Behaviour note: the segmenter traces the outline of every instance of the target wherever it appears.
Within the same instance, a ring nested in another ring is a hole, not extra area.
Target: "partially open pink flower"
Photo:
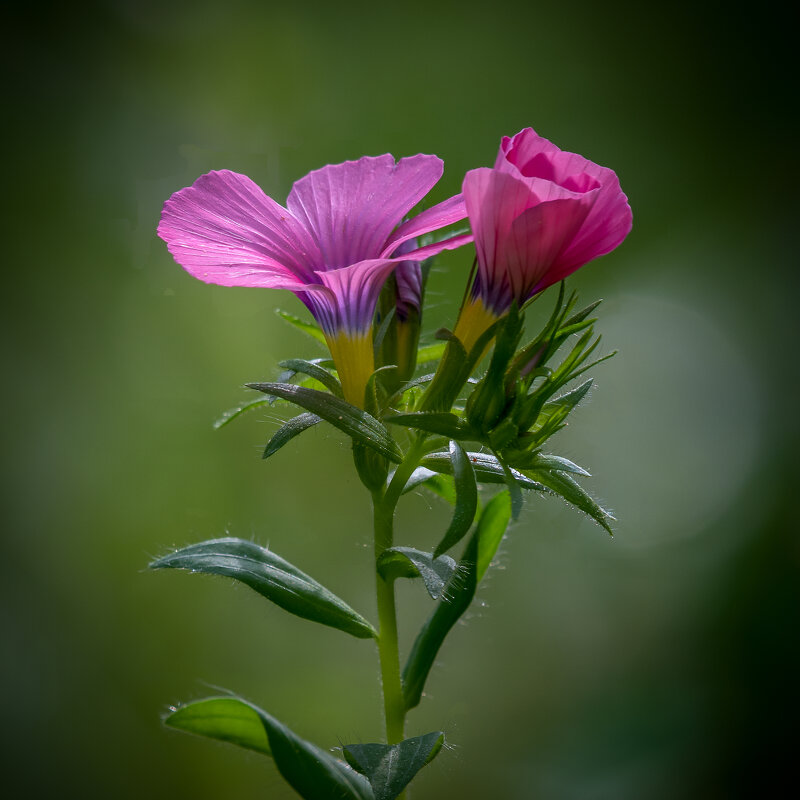
[[[408,213],[429,191],[442,175],[444,163],[434,155],[419,155],[395,161],[389,154],[324,167],[295,182],[284,209],[246,176],[225,170],[202,175],[193,185],[175,193],[164,205],[158,232],[177,262],[196,278],[219,285],[289,289],[303,301],[323,329],[349,401],[362,406],[366,381],[373,370],[371,328],[377,299],[385,279],[400,261],[423,259],[471,241],[471,236],[459,236],[395,256],[400,244],[464,218],[466,213],[462,196],[457,195],[400,224]]]
[[[495,319],[507,311],[514,299],[521,304],[542,290],[564,278],[591,260],[616,248],[629,233],[632,223],[631,210],[615,173],[576,154],[565,152],[527,128],[513,137],[503,137],[494,169],[480,168],[467,172],[463,184],[463,193],[476,244],[478,270],[469,303],[463,311],[456,333],[469,344]]]

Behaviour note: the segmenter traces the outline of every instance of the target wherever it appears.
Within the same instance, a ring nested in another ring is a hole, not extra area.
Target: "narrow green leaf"
[[[346,745],[343,749],[344,756],[353,769],[366,776],[373,790],[375,800],[393,800],[401,794],[405,788],[421,769],[433,760],[440,751],[444,743],[444,733],[438,731],[408,739],[398,744],[390,745],[375,743]]]
[[[417,363],[420,364],[428,363],[440,360],[444,354],[446,346],[446,342],[437,342],[432,344],[421,346],[417,352]]]
[[[593,379],[590,378],[580,385],[562,395],[552,399],[545,406],[545,408],[552,406],[568,407],[570,410],[574,408],[582,401],[589,391],[593,383]]]
[[[450,504],[455,505],[456,499],[456,495],[454,483],[451,476],[444,475],[424,467],[418,467],[412,474],[403,490],[404,494],[416,488],[423,488],[427,489],[440,497]]]
[[[266,459],[273,455],[289,441],[304,431],[321,421],[320,417],[309,412],[305,412],[285,422],[271,438],[266,446],[262,458]]]
[[[483,509],[478,524],[476,535],[478,539],[477,578],[478,584],[482,580],[494,556],[511,520],[511,499],[508,491],[502,491],[490,500]]]
[[[609,533],[614,535],[609,522],[614,521],[614,517],[597,503],[579,483],[566,473],[553,470],[531,470],[532,476],[553,492],[591,517]]]
[[[317,325],[303,320],[288,312],[276,308],[276,314],[289,324],[318,341],[327,346],[327,343],[323,332]]]
[[[540,468],[544,469],[570,473],[587,477],[591,477],[590,473],[583,468],[566,458],[551,454],[545,454],[538,452],[533,454],[529,468]]]
[[[468,452],[467,454],[474,471],[476,479],[479,483],[502,484],[507,480],[505,471],[496,457],[490,454],[478,452]],[[440,452],[435,452],[424,457],[420,463],[421,467],[438,473],[452,474],[452,463],[448,453]],[[545,487],[524,474],[515,468],[512,473],[518,484],[523,488],[536,491],[544,491]]]
[[[304,374],[316,380],[338,397],[343,397],[343,393],[341,385],[338,379],[330,372],[317,363],[303,359],[292,358],[279,362],[279,366],[291,371]]]
[[[424,686],[437,654],[445,638],[453,626],[467,609],[473,598],[477,583],[477,536],[473,535],[470,539],[460,562],[446,586],[441,599],[435,609],[418,634],[407,660],[402,675],[404,700],[408,710],[419,704]]]
[[[424,411],[437,412],[449,409],[463,386],[471,371],[469,356],[460,340],[451,332],[445,329],[441,329],[435,333],[437,339],[446,340],[446,345],[433,380],[429,385],[423,398],[421,406]]]
[[[194,734],[230,743],[267,755],[271,755],[267,734],[257,711],[248,704],[234,696],[208,698],[183,705],[173,709],[163,720],[166,726]]]
[[[582,374],[617,355],[618,351],[614,350],[606,355],[594,360],[588,364],[570,374],[568,381],[573,380]],[[599,337],[598,342],[599,344]]]
[[[314,744],[299,737],[281,722],[259,709],[259,714],[266,730],[273,758],[280,773],[290,786],[305,800],[374,800],[374,794],[367,780],[348,766]]]
[[[287,611],[303,618],[336,628],[359,638],[377,637],[377,633],[371,624],[342,600],[297,568],[272,552],[249,541],[231,537],[211,540],[190,546],[156,560],[148,566],[153,569],[170,568],[184,569],[192,572],[225,576],[238,580]]]
[[[588,306],[573,315],[563,323],[563,327],[570,327],[575,324],[582,322],[599,306],[602,300],[596,300]]]
[[[469,431],[455,414],[448,412],[440,412],[423,411],[404,414],[396,414],[385,417],[385,422],[448,437],[462,439],[468,437]]]
[[[402,459],[402,455],[397,445],[383,425],[377,419],[342,399],[328,393],[290,384],[262,383],[253,383],[246,386],[262,392],[285,399],[315,414],[341,430],[355,440],[375,450],[389,459],[399,463]]]
[[[451,522],[441,541],[434,551],[433,557],[437,558],[456,544],[465,536],[471,526],[476,514],[478,500],[476,479],[472,464],[467,454],[459,443],[455,441],[451,441],[449,446],[456,491],[456,504]]]
[[[270,398],[256,398],[225,411],[213,424],[213,429],[218,430],[226,425],[244,413],[270,404]]]
[[[377,562],[377,568],[383,579],[388,579],[401,577],[412,578],[421,577],[430,596],[435,600],[439,598],[457,566],[455,560],[446,555],[435,557],[431,554],[407,547],[392,547],[382,553]]]
[[[253,704],[234,696],[206,698],[177,708],[164,719],[165,725],[184,731],[235,744],[272,757],[280,773],[293,789],[305,800],[376,800],[367,780],[347,765],[315,745],[299,737],[282,723]]]

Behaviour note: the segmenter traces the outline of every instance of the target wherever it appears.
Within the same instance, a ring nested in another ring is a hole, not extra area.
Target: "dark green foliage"
[[[304,800],[376,800],[367,780],[346,765],[315,745],[299,737],[282,723],[261,709],[236,696],[209,698],[184,705],[167,716],[164,721],[167,726],[215,739],[236,744],[272,757],[282,776]]]
[[[470,539],[461,560],[446,586],[436,608],[421,629],[414,643],[402,673],[403,695],[407,709],[413,708],[419,704],[424,686],[437,654],[449,631],[471,604],[477,584],[477,564],[478,542],[477,536],[473,535]]]
[[[408,739],[396,745],[387,745],[378,743],[345,745],[343,749],[343,753],[348,763],[358,772],[366,776],[372,788],[375,800],[394,800],[405,788],[421,769],[435,758],[442,748],[445,738],[443,732],[434,732]]]
[[[266,446],[262,458],[266,459],[273,455],[292,439],[304,431],[320,422],[321,418],[315,414],[309,412],[305,412],[284,423],[272,437]]]
[[[402,456],[398,447],[384,426],[374,417],[340,398],[322,391],[283,383],[251,383],[248,387],[289,401],[315,414],[341,430],[356,441],[369,447],[392,461],[400,462]]]
[[[459,542],[465,536],[473,522],[477,509],[478,499],[476,477],[469,457],[459,443],[450,441],[450,458],[452,466],[456,493],[456,502],[451,523],[433,554],[434,558],[438,557]]]
[[[370,623],[343,601],[306,574],[272,552],[252,542],[236,538],[220,538],[189,546],[154,561],[149,565],[151,569],[175,568],[200,573],[230,577],[245,584],[290,613],[341,630],[359,638],[376,637],[377,633]]]
[[[479,584],[491,563],[511,520],[511,499],[507,491],[503,491],[498,494],[486,505],[481,513],[476,534],[478,539],[477,574],[476,579]]]
[[[295,373],[302,373],[314,379],[320,383],[331,392],[338,397],[343,397],[343,393],[341,385],[338,379],[328,370],[313,361],[294,358],[296,359],[289,359],[279,362],[279,366]]]
[[[421,577],[429,594],[434,600],[439,599],[447,583],[452,576],[456,566],[455,560],[445,554],[434,558],[433,554],[407,547],[392,547],[382,553],[377,562],[377,570],[384,579],[389,579],[401,577],[408,578],[414,578]]]

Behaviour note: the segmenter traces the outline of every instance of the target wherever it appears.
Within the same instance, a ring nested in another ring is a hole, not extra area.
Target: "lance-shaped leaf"
[[[276,314],[289,324],[297,329],[310,336],[327,347],[327,343],[323,331],[316,325],[310,322],[302,320],[290,313],[276,308]]]
[[[581,510],[593,519],[607,531],[613,534],[610,524],[615,518],[598,504],[571,476],[563,472],[541,469],[539,470],[531,470],[530,474],[550,490]]]
[[[474,452],[468,452],[467,455],[473,468],[476,479],[479,483],[499,484],[506,483],[506,474],[502,466],[495,456],[486,453]],[[421,461],[421,466],[435,472],[446,474],[452,474],[453,468],[449,453],[441,452],[435,452],[424,457]],[[521,487],[529,490],[544,491],[546,487],[516,469],[510,470]]]
[[[477,509],[478,500],[476,478],[471,461],[461,445],[455,441],[451,441],[449,447],[456,492],[456,502],[452,519],[448,528],[433,555],[435,559],[459,542],[467,533],[474,519]]]
[[[267,733],[257,710],[247,703],[233,696],[207,698],[174,708],[170,712],[164,719],[164,724],[170,727],[194,734],[226,742],[267,755],[271,755]]]
[[[425,683],[442,643],[453,626],[470,605],[477,585],[477,567],[478,537],[474,534],[470,539],[460,562],[446,586],[441,600],[418,634],[404,667],[402,676],[404,701],[407,709],[415,708],[419,703]]]
[[[407,739],[398,744],[390,745],[375,743],[346,745],[343,749],[343,753],[349,764],[357,771],[367,777],[374,793],[375,800],[393,800],[399,795],[422,768],[433,760],[440,751],[444,743],[444,732],[433,732],[428,734]]]
[[[230,537],[212,540],[189,546],[154,561],[149,566],[153,569],[171,568],[184,569],[196,573],[226,576],[242,582],[282,608],[300,617],[339,629],[359,638],[377,637],[377,633],[371,624],[342,600],[297,568],[274,553],[250,541]]]
[[[247,412],[270,404],[270,398],[256,398],[256,399],[246,402],[227,410],[213,423],[213,428],[217,430],[226,425],[241,415]]]
[[[295,373],[301,373],[314,379],[323,385],[331,392],[338,397],[343,397],[343,393],[341,385],[338,379],[329,371],[315,362],[302,359],[293,358],[279,362],[279,366]]]
[[[325,392],[291,384],[277,383],[250,383],[248,387],[267,394],[285,399],[315,414],[336,427],[358,442],[371,448],[392,461],[398,462],[402,459],[402,455],[396,443],[391,437],[385,427],[374,417],[340,398]]]
[[[432,554],[408,547],[391,547],[382,553],[377,562],[377,569],[384,579],[403,577],[408,578],[422,578],[429,594],[434,600],[439,599],[447,583],[452,576],[456,566],[455,560],[445,554],[435,558]]]
[[[515,461],[515,465],[527,469],[543,469],[570,473],[586,477],[591,477],[590,473],[586,470],[568,459],[560,456],[535,452],[527,455],[525,459],[519,462]]]
[[[398,414],[387,416],[384,420],[389,423],[444,436],[448,438],[456,438],[461,439],[470,438],[470,430],[458,416],[449,412],[435,412],[424,411],[404,414]]]
[[[304,800],[376,800],[366,779],[345,764],[315,745],[299,737],[285,725],[261,709],[237,697],[213,697],[191,703],[176,709],[163,720],[167,726],[223,741],[232,742],[272,757],[282,776]]]
[[[273,455],[287,443],[299,434],[320,422],[321,418],[315,414],[309,412],[305,412],[284,423],[272,437],[266,446],[262,458],[266,459]]]
[[[450,504],[455,506],[456,498],[456,494],[454,484],[452,479],[449,475],[444,475],[424,467],[418,467],[411,475],[403,490],[404,494],[416,488],[424,487],[440,497]]]
[[[479,519],[476,535],[478,539],[477,582],[480,583],[492,561],[511,519],[511,499],[508,491],[502,491],[489,501],[483,509]]]
[[[575,388],[558,397],[554,398],[545,405],[544,408],[555,407],[563,407],[571,411],[574,408],[582,401],[590,389],[594,380],[590,378]]]

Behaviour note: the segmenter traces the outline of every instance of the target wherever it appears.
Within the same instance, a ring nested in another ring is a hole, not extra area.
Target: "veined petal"
[[[402,159],[396,163],[392,155],[387,154],[379,157],[367,157],[315,170],[294,184],[287,201],[288,208],[313,236],[322,254],[322,264],[328,269],[335,269],[384,256],[384,246],[393,230],[413,207],[425,196],[442,175],[444,163],[436,156],[422,154]]]
[[[579,193],[596,190],[597,196],[589,213],[573,241],[558,260],[555,281],[565,277],[585,263],[614,249],[625,239],[632,226],[632,213],[626,197],[622,190],[617,176],[613,170],[600,166],[580,155],[562,150],[529,127],[514,136],[503,138],[496,162],[496,169],[530,178],[550,181],[563,188]]]
[[[316,285],[304,287],[308,305],[328,337],[344,332],[352,336],[363,334],[371,328],[379,294],[387,277],[400,261],[391,259],[370,259],[346,267],[318,272]]]
[[[211,172],[202,176],[191,186],[177,192],[165,203],[157,233],[166,243],[175,260],[191,274],[203,281],[228,286],[254,286],[295,289],[314,277],[313,264],[319,261],[318,249],[312,239],[290,213],[270,198],[246,176],[224,170]]]
[[[422,296],[422,269],[419,261],[398,260],[394,273],[396,284],[396,313],[399,321],[406,321],[414,311],[419,312],[421,308]],[[398,258],[416,249],[416,242],[412,240],[405,240],[397,249],[394,255]]]
[[[590,211],[596,195],[590,194],[582,198],[557,199],[541,203],[528,209],[515,219],[508,233],[498,247],[498,258],[506,271],[513,296],[524,300],[540,290],[558,281],[561,277],[554,277],[554,269],[563,250],[570,243]]]
[[[561,275],[555,279],[560,280],[590,260],[609,253],[622,243],[632,228],[632,212],[626,196],[621,189],[616,174],[613,178],[598,191],[598,196],[591,210],[571,244],[559,259],[558,271]]]
[[[538,199],[527,182],[515,176],[487,168],[478,168],[467,173],[463,183],[463,190],[467,209],[474,235],[477,255],[480,268],[476,284],[487,306],[500,312],[504,311],[510,301],[510,286],[504,265],[501,259],[503,241],[508,235],[514,220],[529,208],[537,204]]]
[[[386,242],[382,255],[387,256],[392,254],[398,245],[420,235],[442,228],[465,218],[467,214],[463,194],[458,194],[421,212],[398,227]]]
[[[405,259],[412,258],[417,261],[422,261],[436,255],[445,250],[451,250],[456,249],[473,241],[473,233],[462,234],[412,250],[404,255]]]

